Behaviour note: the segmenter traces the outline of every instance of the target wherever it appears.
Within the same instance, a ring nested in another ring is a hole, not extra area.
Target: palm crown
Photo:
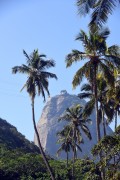
[[[76,106],[69,108],[67,108],[65,114],[59,118],[60,121],[63,120],[68,122],[67,128],[69,129],[68,134],[69,137],[73,136],[75,137],[73,138],[77,140],[79,144],[83,141],[81,135],[81,133],[79,128],[81,128],[84,133],[86,134],[89,139],[91,139],[92,138],[89,130],[87,126],[86,127],[86,123],[88,123],[92,121],[86,117],[87,118],[83,118],[83,113],[82,115],[83,110],[83,107],[79,105],[76,105]]]
[[[32,98],[35,98],[35,95],[37,94],[40,95],[41,93],[45,101],[45,90],[49,96],[48,84],[49,86],[48,79],[49,78],[53,78],[57,79],[57,76],[54,74],[46,71],[46,69],[50,68],[55,66],[55,62],[52,60],[44,60],[45,57],[46,59],[46,55],[43,54],[39,55],[38,50],[34,50],[34,52],[29,56],[23,49],[23,52],[26,57],[27,62],[26,60],[27,65],[23,64],[20,66],[16,66],[12,68],[12,72],[15,74],[19,72],[20,73],[26,74],[28,75],[27,80],[22,89],[26,88],[27,90],[27,91]]]
[[[84,76],[90,80],[90,79],[93,80],[94,68],[95,65],[97,68],[97,70],[101,71],[102,69],[105,78],[106,78],[108,82],[110,78],[111,79],[110,83],[114,81],[114,79],[111,72],[109,67],[115,67],[119,68],[120,66],[120,47],[119,47],[116,45],[114,45],[110,47],[108,47],[106,43],[106,39],[108,38],[109,32],[108,28],[104,29],[95,34],[92,34],[90,31],[88,36],[83,30],[81,30],[76,39],[82,42],[84,48],[84,52],[82,52],[78,50],[72,50],[72,53],[68,54],[66,58],[66,66],[69,67],[71,66],[73,62],[76,62],[82,60],[87,60],[87,61],[83,66],[83,67],[78,70],[75,75],[72,84],[73,82],[73,87],[74,87],[78,86],[81,82]],[[98,67],[99,65],[99,69]]]

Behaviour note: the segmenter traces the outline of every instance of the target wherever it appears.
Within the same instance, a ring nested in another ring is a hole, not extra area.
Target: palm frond
[[[82,125],[81,128],[87,137],[91,140],[92,138],[91,134],[87,126],[86,125]]]
[[[83,111],[83,117],[89,117],[94,109],[95,101],[95,99],[93,97],[91,100],[87,102]]]
[[[85,53],[77,50],[72,50],[72,53],[68,54],[65,61],[66,63],[66,67],[70,67],[72,64],[72,63],[77,62],[84,59],[86,55]]]
[[[110,30],[107,28],[103,28],[98,31],[98,35],[101,39],[102,38],[106,40],[108,37],[110,33]]]
[[[16,66],[12,68],[12,72],[13,74],[20,73],[29,74],[30,72],[30,68],[27,66],[23,64],[24,65],[18,66]]]
[[[82,152],[82,151],[81,147],[77,144],[75,144],[76,148],[80,151]]]
[[[25,83],[20,91],[20,92],[25,88],[27,87],[27,83]]]
[[[51,72],[42,71],[40,72],[41,78],[43,75],[43,77],[48,79],[49,78],[55,78],[57,81],[57,77],[56,74],[50,73]]]
[[[110,68],[108,66],[101,62],[100,61],[99,66],[100,70],[103,72],[104,76],[104,77],[109,84],[113,85],[114,83],[114,77],[111,71],[110,72]],[[106,62],[105,63],[107,63],[107,59]]]
[[[39,94],[41,94],[44,100],[43,102],[47,101],[46,100],[44,89],[43,85],[41,84],[43,83],[39,83],[39,91],[38,89]]]
[[[87,92],[83,93],[79,93],[78,96],[80,99],[90,98],[90,100],[93,96],[93,94],[89,93],[85,93]]]
[[[92,91],[92,89],[91,85],[87,83],[88,84],[83,84],[81,88],[81,91]]]
[[[39,68],[39,70],[43,70],[47,69],[51,67],[55,67],[55,61],[53,60],[46,60],[40,59]]]
[[[108,60],[108,64],[112,64],[114,69],[114,67],[115,67],[119,69],[120,69],[120,56],[118,57],[114,55],[105,55],[106,60]]]
[[[30,96],[30,97],[35,98],[36,92],[35,84],[32,76],[29,76],[29,77],[26,82],[26,87],[27,91]]]
[[[93,11],[94,10],[92,14],[92,19],[89,25],[91,27],[95,25],[97,25],[100,29],[102,25],[107,21],[109,13],[110,14],[112,14],[112,12],[116,4],[116,1],[114,0],[99,0],[97,4],[96,2],[96,6],[95,4]]]
[[[91,9],[92,8],[93,8],[94,3],[95,5],[96,0],[77,0],[78,12],[80,15],[85,15],[89,13]]]
[[[113,121],[114,115],[114,109],[112,108],[110,108],[109,104],[105,104],[104,107],[104,111],[107,117],[107,124],[109,124]]]
[[[111,55],[115,56],[120,57],[120,46],[114,45],[113,45],[109,47],[108,50],[108,54]]]
[[[62,150],[62,145],[57,151],[57,157],[58,157],[63,149]]]
[[[79,34],[77,36],[75,40],[78,40],[82,42],[84,47],[88,47],[89,45],[89,39],[86,33],[82,30],[81,30]]]
[[[30,61],[31,63],[31,60],[29,56],[26,52],[27,51],[23,50],[23,53],[27,59],[27,63],[28,65]]]
[[[85,122],[91,124],[92,124],[92,120],[90,119],[85,119]]]
[[[44,54],[40,54],[39,56],[40,60],[41,58],[45,58],[48,57]]]
[[[77,88],[75,87],[78,86],[81,82],[84,76],[88,74],[89,72],[89,70],[90,62],[88,62],[84,64],[83,67],[80,68],[76,73],[74,77],[72,82],[73,86],[73,88]]]
[[[59,120],[57,121],[70,121],[71,120],[71,116],[69,114],[65,114],[57,119]]]

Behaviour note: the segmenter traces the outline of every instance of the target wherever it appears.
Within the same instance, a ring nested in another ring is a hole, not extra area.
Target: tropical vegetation
[[[84,51],[83,52],[75,49],[69,54],[67,55],[66,60],[66,67],[70,67],[74,62],[78,62],[84,60],[85,64],[81,67],[78,70],[74,76],[72,83],[74,88],[76,88],[82,81],[84,76],[91,84],[92,86],[92,91],[94,95],[95,102],[96,118],[96,131],[98,143],[101,139],[100,135],[100,131],[99,124],[100,120],[98,110],[98,93],[97,80],[97,76],[101,71],[104,76],[104,77],[108,84],[112,86],[114,85],[114,81],[113,70],[114,68],[119,69],[120,65],[120,50],[119,46],[115,45],[108,47],[106,41],[110,32],[107,28],[99,30],[95,33],[89,32],[88,36],[82,29],[76,38],[76,40],[81,41],[83,45],[84,49]]]
[[[59,121],[65,121],[66,125],[57,133],[59,146],[57,153],[58,157],[64,150],[66,154],[66,160],[54,159],[45,153],[42,147],[35,119],[35,101],[36,95],[41,96],[46,101],[46,94],[50,96],[49,87],[49,79],[52,78],[57,79],[56,74],[46,71],[50,68],[55,66],[54,60],[47,60],[45,54],[39,54],[38,50],[34,50],[29,56],[24,49],[23,53],[26,59],[26,63],[12,68],[12,73],[14,74],[19,73],[27,75],[27,79],[21,91],[26,88],[26,90],[30,97],[32,109],[32,118],[34,129],[38,143],[38,148],[33,142],[29,142],[22,134],[18,132],[16,128],[8,123],[4,120],[0,119],[0,179],[5,180],[34,180],[32,179],[41,180],[81,180],[120,180],[120,127],[118,124],[120,113],[120,46],[115,44],[109,47],[107,43],[107,40],[110,34],[110,30],[102,25],[107,22],[108,17],[120,1],[120,0],[77,0],[77,5],[79,14],[85,15],[92,12],[90,23],[88,25],[88,33],[81,29],[75,40],[82,42],[83,50],[74,49],[66,57],[65,63],[67,68],[71,66],[75,62],[79,63],[79,67],[73,78],[72,84],[74,89],[82,83],[81,92],[79,92],[78,97],[87,101],[85,106],[77,105],[67,108],[64,114],[59,117]],[[94,158],[90,159],[86,157],[80,159],[78,156],[78,150],[82,152],[81,143],[86,143],[82,136],[82,132],[86,134],[87,138],[92,139],[90,131],[87,125],[93,121],[89,118],[91,113],[95,110],[97,144],[93,148],[91,152]],[[113,120],[115,123],[115,132],[108,134],[106,128]],[[101,131],[100,126],[101,122],[104,134],[104,137],[101,136]],[[71,160],[69,155],[72,151],[73,155]],[[81,61],[83,61],[85,65],[81,66]],[[83,84],[84,77],[87,82]]]

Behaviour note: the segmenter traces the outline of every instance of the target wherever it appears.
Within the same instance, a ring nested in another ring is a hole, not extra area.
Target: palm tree
[[[115,176],[116,171],[119,172],[120,155],[120,126],[118,126],[114,133],[111,134],[111,135],[104,137],[97,145],[96,144],[92,150],[93,157],[94,156],[98,156],[101,151],[103,152],[102,155],[103,155],[101,160],[100,160],[98,164],[98,168],[103,169],[104,169],[106,173],[105,172],[106,176],[105,179],[120,179],[116,177]],[[116,160],[113,164],[113,158],[116,157]],[[108,177],[112,175],[114,177]],[[109,172],[111,173],[108,173]]]
[[[78,50],[72,50],[72,53],[68,54],[66,58],[66,67],[70,67],[71,66],[73,62],[77,62],[81,60],[86,60],[85,64],[77,71],[74,77],[72,82],[73,86],[73,88],[76,88],[82,81],[84,76],[85,77],[87,78],[87,80],[91,81],[95,100],[96,120],[96,126],[97,140],[100,141],[100,135],[99,122],[98,105],[97,84],[97,80],[96,80],[98,72],[102,71],[105,79],[112,85],[113,85],[114,81],[114,77],[110,67],[120,68],[120,48],[116,45],[114,45],[108,48],[107,43],[106,45],[106,40],[110,32],[107,28],[95,33],[89,32],[89,36],[82,30],[81,30],[76,39],[77,40],[81,41],[83,43],[84,51],[85,52],[82,52]]]
[[[77,149],[79,145],[77,144],[83,143],[83,140],[81,134],[81,129],[91,141],[91,138],[92,140],[91,134],[87,126],[86,125],[87,122],[91,122],[91,120],[86,117],[87,118],[83,118],[83,113],[82,115],[83,109],[83,107],[79,105],[76,105],[76,106],[69,108],[67,108],[64,115],[59,118],[59,121],[64,120],[62,121],[67,121],[68,123],[67,127],[68,126],[69,126],[68,137],[72,137],[73,160],[73,164],[72,175],[74,179],[74,168],[75,158],[77,154]],[[80,151],[80,148],[79,149]]]
[[[114,86],[112,88],[111,86],[108,92],[107,97],[107,98],[113,112],[113,119],[108,119],[108,123],[111,123],[112,120],[115,119],[115,131],[117,127],[117,124],[118,116],[120,116],[120,81],[116,78],[114,82]]]
[[[35,121],[34,102],[36,95],[36,94],[41,95],[44,99],[45,102],[45,90],[49,96],[48,84],[49,86],[48,80],[49,78],[53,78],[57,79],[56,75],[52,73],[46,71],[48,68],[56,66],[53,60],[47,60],[43,59],[47,56],[43,54],[39,55],[38,50],[34,50],[32,54],[29,56],[23,49],[23,52],[25,56],[27,61],[26,62],[27,65],[23,64],[20,66],[16,66],[12,68],[12,73],[16,74],[17,73],[27,74],[27,80],[22,89],[26,88],[27,92],[30,96],[32,104],[32,117],[34,128],[37,138],[38,144],[40,151],[48,170],[50,172],[51,178],[53,180],[55,179],[53,175],[53,173],[46,157],[41,145],[39,134],[37,129]]]
[[[111,105],[109,101],[107,101],[107,94],[109,91],[109,86],[108,86],[106,81],[105,81],[103,76],[99,75],[97,78],[98,95],[99,109],[98,108],[99,112],[99,117],[100,121],[99,124],[102,121],[104,136],[106,136],[106,126],[105,115],[107,119],[108,122],[112,121],[114,112],[113,113],[113,108],[112,110]],[[83,84],[81,88],[82,93],[79,93],[78,96],[80,99],[84,99],[86,98],[90,100],[86,103],[83,114],[84,114],[84,116],[92,115],[91,114],[94,109],[95,105],[95,100],[94,95],[92,89],[92,85],[89,83],[85,83],[87,84]]]
[[[69,152],[72,150],[74,151],[75,148],[75,155],[77,158],[77,149],[82,152],[82,150],[78,144],[75,142],[73,145],[74,139],[72,137],[72,130],[71,126],[67,125],[68,126],[65,126],[63,130],[57,133],[58,139],[57,143],[60,143],[61,144],[59,150],[58,148],[57,155],[58,155],[62,152],[60,151],[65,151],[67,156],[67,160],[66,167],[68,167]],[[81,139],[81,143],[83,143],[83,142]],[[75,160],[75,157],[74,158]]]
[[[92,29],[94,26],[98,26],[96,27],[101,28],[104,23],[106,23],[106,22],[108,19],[109,14],[113,14],[112,13],[114,9],[117,5],[119,2],[120,4],[120,0],[77,0],[77,4],[79,13],[81,15],[85,15],[89,13],[90,13],[91,9],[94,11],[92,11],[91,22],[90,21],[89,25]]]
[[[66,163],[67,161],[66,166],[68,169],[68,165],[69,153],[72,148],[72,144],[71,137],[67,134],[69,134],[69,129],[70,131],[69,126],[66,126],[63,130],[57,133],[58,139],[57,143],[60,143],[60,147],[57,152],[57,156],[58,155],[62,152],[60,151],[65,151],[67,156],[66,160],[67,159]]]

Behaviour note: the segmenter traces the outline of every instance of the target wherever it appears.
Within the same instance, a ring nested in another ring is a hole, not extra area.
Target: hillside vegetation
[[[33,179],[42,180],[49,180],[51,179],[49,174],[47,170],[41,155],[38,154],[38,149],[34,144],[29,142],[22,134],[18,132],[16,128],[7,122],[7,121],[0,119],[0,179],[5,180],[35,180]],[[84,159],[76,159],[76,161],[74,167],[75,172],[75,176],[74,176],[76,180],[90,180],[88,179],[96,180],[100,180],[101,178],[100,168],[105,165],[100,162],[96,164],[93,160],[89,160],[87,157]],[[54,171],[54,175],[56,180],[70,180],[72,177],[72,160],[69,160],[68,164],[68,168],[66,168],[66,161],[59,160],[55,160],[49,157],[48,157],[50,165]],[[113,175],[113,173],[116,180],[119,179],[120,174],[119,173],[119,166],[118,166],[114,169],[110,166],[108,166],[110,170],[109,171],[106,167],[106,172],[108,173],[109,177]],[[113,149],[118,148],[116,151],[118,152],[119,150],[119,138],[120,128],[118,128],[117,132],[117,136],[112,137],[115,139],[116,137],[116,144],[114,140],[114,146],[112,143],[111,153]],[[99,145],[99,149],[97,150],[97,145],[94,149],[93,152],[96,156],[97,152],[102,146],[102,143],[106,143],[104,142],[108,139],[104,139]],[[110,149],[109,151],[109,156],[110,156]],[[118,156],[119,158],[119,155],[117,152]]]

